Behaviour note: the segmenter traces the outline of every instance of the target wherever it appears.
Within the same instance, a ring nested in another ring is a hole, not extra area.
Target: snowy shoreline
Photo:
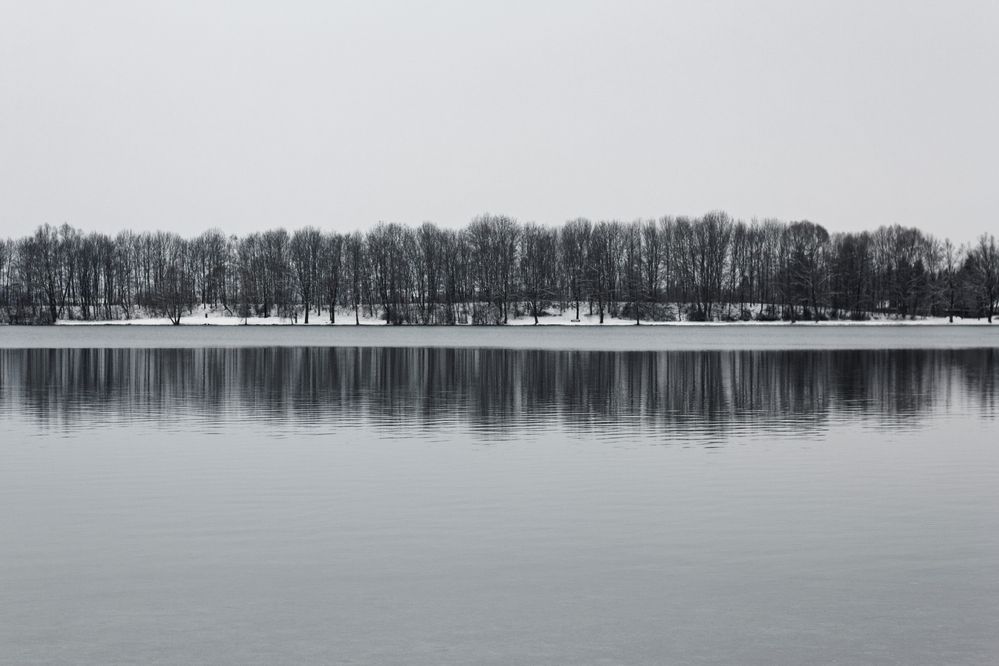
[[[999,344],[999,329],[983,325],[948,324],[935,319],[902,323],[897,321],[800,323],[719,323],[673,322],[650,325],[614,320],[604,324],[541,324],[533,327],[531,319],[517,321],[508,326],[484,325],[386,325],[382,322],[364,321],[356,326],[351,319],[333,326],[314,319],[308,326],[274,318],[263,324],[251,321],[248,326],[231,317],[205,324],[204,317],[175,326],[155,319],[140,319],[125,322],[29,327],[0,325],[0,348],[162,348],[327,346],[424,348],[545,349],[580,351],[630,351],[911,349],[996,348]]]
[[[815,327],[869,327],[900,326],[907,327],[930,326],[989,326],[987,319],[962,319],[956,317],[952,324],[945,316],[911,319],[883,318],[857,321],[851,320],[826,320],[822,321],[800,320],[796,322],[784,321],[642,321],[640,327]],[[177,326],[272,326],[313,327],[371,327],[390,326],[382,319],[362,317],[357,324],[352,317],[339,317],[335,323],[330,323],[327,318],[313,317],[307,325],[299,318],[297,322],[289,318],[269,317],[250,317],[246,319],[210,313],[208,317],[201,315],[183,316]],[[538,325],[528,316],[513,318],[506,324],[495,325],[447,324],[401,324],[399,328],[490,328],[515,327],[581,327],[588,328],[636,326],[636,321],[605,316],[605,321],[600,323],[597,315],[584,315],[577,321],[567,316],[550,315],[539,318]],[[60,320],[54,325],[61,326],[175,326],[167,317],[139,317],[131,319],[109,320]]]

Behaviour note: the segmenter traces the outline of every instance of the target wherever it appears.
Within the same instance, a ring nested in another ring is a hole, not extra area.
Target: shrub
[[[702,311],[698,309],[694,308],[689,308],[686,314],[687,321],[694,322],[703,322],[707,321],[706,314]]]
[[[776,309],[771,306],[756,315],[755,320],[762,322],[771,322],[780,321],[781,317],[777,313]]]
[[[472,305],[471,317],[473,325],[494,325],[502,323],[502,313],[499,307],[493,304],[476,303]]]

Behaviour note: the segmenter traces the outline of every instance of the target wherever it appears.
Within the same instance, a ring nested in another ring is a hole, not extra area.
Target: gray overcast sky
[[[386,221],[459,225],[486,211],[553,224],[575,216],[624,219],[724,209],[739,218],[811,219],[836,232],[902,222],[962,241],[999,227],[999,2],[691,1],[528,1],[188,2],[0,0],[0,233],[19,236],[43,222],[72,224],[89,230],[170,229],[191,235],[211,226],[237,233],[280,225],[351,229]]]

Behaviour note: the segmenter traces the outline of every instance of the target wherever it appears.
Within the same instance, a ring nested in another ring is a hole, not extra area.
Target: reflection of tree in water
[[[610,352],[474,349],[299,348],[202,349],[0,350],[0,410],[7,413],[28,412],[40,421],[70,429],[101,417],[109,422],[148,419],[170,425],[194,414],[203,421],[264,420],[292,431],[322,431],[360,424],[405,434],[413,429],[470,428],[480,436],[511,437],[551,427],[604,436],[630,434],[719,437],[739,431],[788,432],[823,429],[830,419],[860,416],[891,424],[915,422],[924,411],[966,403],[988,415],[996,413],[997,350],[645,352]]]

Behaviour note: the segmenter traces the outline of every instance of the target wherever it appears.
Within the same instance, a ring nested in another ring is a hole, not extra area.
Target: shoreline
[[[0,348],[84,348],[89,349],[132,348],[373,347],[418,348],[459,348],[582,351],[754,351],[759,350],[796,351],[999,348],[999,329],[981,325],[946,324],[931,322],[917,324],[879,323],[869,324],[767,324],[675,323],[668,325],[616,325],[462,326],[304,325],[252,325],[241,326],[199,325],[99,325],[26,327],[0,326]]]
[[[244,322],[235,318],[223,320],[216,318],[206,320],[195,317],[186,317],[178,324],[173,324],[166,319],[154,318],[145,319],[80,321],[62,320],[42,328],[57,327],[160,327],[170,328],[215,327],[363,328],[422,329],[489,329],[520,328],[593,328],[650,327],[665,328],[712,327],[732,328],[839,327],[855,328],[874,327],[923,327],[928,326],[961,327],[992,326],[986,319],[956,319],[952,323],[945,318],[927,318],[912,320],[883,319],[856,321],[849,320],[797,321],[712,321],[708,322],[680,321],[657,322],[653,321],[643,321],[639,324],[628,320],[610,320],[603,323],[556,321],[547,322],[542,320],[535,324],[531,321],[511,321],[506,324],[410,324],[391,325],[383,321],[363,320],[359,323],[352,322],[293,322],[287,319],[261,318]],[[18,328],[38,328],[31,326],[6,325]]]

